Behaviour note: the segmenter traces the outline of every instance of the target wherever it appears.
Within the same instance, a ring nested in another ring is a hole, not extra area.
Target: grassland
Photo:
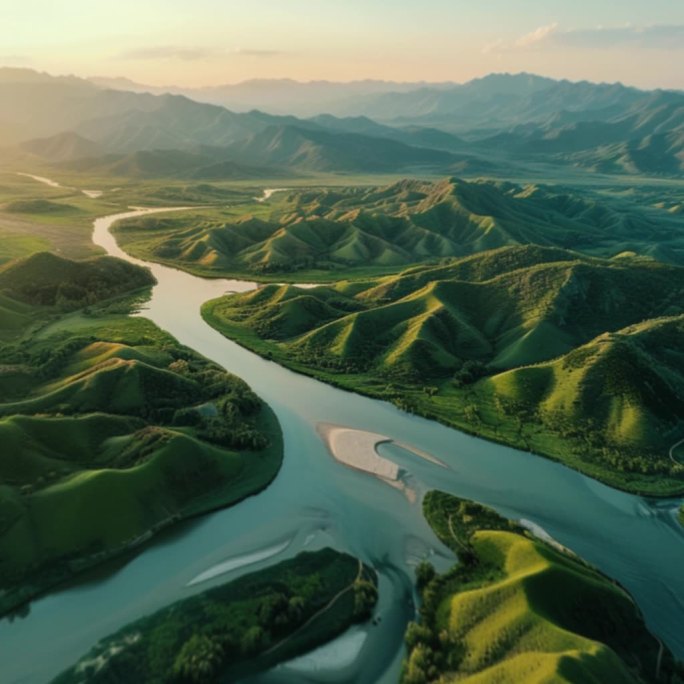
[[[624,590],[565,550],[536,539],[526,531],[483,506],[439,492],[430,492],[423,502],[424,515],[436,533],[459,556],[459,563],[440,577],[426,564],[420,568],[422,601],[420,622],[409,626],[406,637],[408,652],[402,679],[404,684],[423,684],[429,682],[466,682],[470,684],[489,682],[536,684],[544,682],[636,684],[640,682],[679,682],[682,671],[668,651],[647,630],[636,605]]]
[[[351,556],[327,549],[311,553],[303,553],[292,559],[181,601],[127,626],[99,643],[73,667],[54,680],[55,684],[137,682],[203,682],[234,681],[250,673],[266,669],[328,641],[354,623],[364,621],[369,617],[377,597],[377,578],[374,571]]]
[[[160,529],[180,519],[234,503],[264,488],[276,475],[282,459],[282,441],[276,417],[243,382],[180,345],[145,319],[128,317],[132,294],[154,282],[147,270],[105,256],[77,262],[42,253],[11,262],[0,268],[0,294],[3,310],[0,320],[4,342],[0,348],[0,441],[4,446],[0,471],[0,612],[4,612],[62,579],[142,543]]]
[[[397,275],[306,289],[285,285],[270,285],[253,292],[225,297],[205,304],[203,314],[210,324],[245,346],[288,367],[350,390],[393,401],[399,407],[485,437],[554,458],[623,490],[666,496],[684,491],[684,469],[669,458],[669,449],[683,434],[684,362],[679,346],[684,323],[680,301],[684,288],[684,269],[640,257],[624,256],[606,261],[555,248],[530,246],[503,248],[435,266],[416,266]]]
[[[236,200],[228,207],[203,209],[168,218],[144,217],[121,223],[115,228],[120,244],[137,257],[174,265],[201,275],[316,282],[344,278],[358,278],[395,272],[417,262],[433,262],[505,246],[531,244],[573,249],[587,254],[610,257],[628,251],[675,263],[684,263],[684,220],[666,203],[659,206],[640,206],[626,196],[569,191],[536,185],[450,178],[439,181],[404,180],[385,186],[302,189],[277,195],[265,205]]]

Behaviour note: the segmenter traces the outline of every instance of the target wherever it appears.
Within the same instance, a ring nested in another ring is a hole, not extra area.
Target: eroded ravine
[[[350,658],[332,649],[291,668],[291,680],[376,682],[397,680],[404,626],[413,613],[409,568],[421,556],[444,553],[420,514],[420,496],[414,504],[401,490],[332,458],[321,436],[319,425],[337,425],[379,434],[395,441],[378,446],[379,455],[397,464],[413,491],[438,488],[497,507],[506,516],[530,521],[622,583],[633,593],[651,627],[680,657],[684,657],[684,575],[684,537],[674,518],[675,502],[651,502],[612,489],[548,460],[478,439],[403,412],[386,403],[344,392],[266,361],[222,337],[200,318],[200,304],[225,292],[253,289],[256,283],[205,279],[156,264],[148,264],[159,281],[143,314],[181,341],[244,379],[276,411],[286,437],[284,466],[273,484],[262,493],[238,505],[183,525],[158,539],[116,572],[102,573],[34,601],[26,617],[0,623],[0,655],[3,659],[3,678],[10,682],[44,682],[85,653],[97,640],[134,619],[196,591],[306,550],[330,544],[376,566],[381,575],[380,624],[346,636],[339,646]],[[111,254],[142,264],[121,251],[108,230],[115,221],[142,210],[96,220],[93,240]],[[415,455],[395,443],[409,445],[444,462],[448,468]],[[280,668],[275,679],[287,682],[287,668]],[[192,584],[197,577],[209,577],[206,581]],[[256,680],[270,681],[268,672]]]

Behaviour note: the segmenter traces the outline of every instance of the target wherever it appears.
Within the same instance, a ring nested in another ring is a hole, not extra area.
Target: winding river
[[[192,348],[243,378],[276,411],[284,432],[285,456],[281,473],[267,490],[231,508],[183,524],[160,536],[131,559],[93,573],[32,602],[28,615],[0,621],[0,659],[3,683],[42,684],[86,653],[97,640],[127,623],[182,597],[307,550],[329,545],[351,553],[374,565],[380,574],[380,601],[375,624],[352,630],[330,646],[249,680],[253,682],[397,682],[402,653],[402,635],[407,621],[415,614],[410,568],[427,555],[440,567],[450,563],[450,554],[434,536],[420,514],[420,502],[382,480],[333,460],[317,429],[322,423],[378,433],[395,441],[378,446],[379,454],[399,465],[403,483],[416,492],[438,488],[494,506],[507,517],[526,520],[603,570],[631,591],[653,632],[684,659],[684,534],[675,520],[676,501],[653,501],[619,492],[551,461],[478,439],[401,411],[389,404],[336,389],[285,369],[226,340],[200,318],[200,304],[226,292],[254,289],[255,282],[205,279],[157,264],[148,264],[158,281],[143,314]],[[95,220],[93,240],[109,253],[140,264],[120,250],[108,229],[116,220],[158,210],[133,211]],[[449,467],[420,457],[399,444],[433,455]]]

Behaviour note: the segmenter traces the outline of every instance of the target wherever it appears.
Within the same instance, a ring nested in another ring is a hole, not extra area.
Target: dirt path
[[[675,458],[674,453],[676,449],[680,446],[684,444],[684,439],[682,439],[671,447],[669,452],[669,456],[673,463],[677,465],[684,465],[679,461]]]
[[[346,587],[341,590],[324,606],[315,613],[303,624],[294,632],[275,644],[261,655],[268,655],[283,646],[305,629],[316,619],[332,607],[344,594],[353,589],[356,582],[360,580],[363,572],[363,563],[359,559],[358,564],[357,574],[353,581]]]

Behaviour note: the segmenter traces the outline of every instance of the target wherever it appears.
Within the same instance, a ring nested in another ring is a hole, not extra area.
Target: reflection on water
[[[651,627],[680,656],[684,656],[684,572],[684,535],[672,519],[672,503],[654,502],[621,493],[545,459],[481,440],[402,412],[388,404],[348,393],[293,373],[230,342],[203,322],[198,308],[206,300],[228,291],[245,291],[256,287],[252,282],[203,279],[163,266],[151,265],[158,282],[144,314],[184,343],[244,378],[276,412],[283,428],[286,448],[283,469],[268,490],[229,509],[203,517],[176,534],[152,544],[113,574],[58,591],[34,601],[25,619],[0,622],[0,650],[4,682],[42,683],[84,654],[94,642],[132,620],[197,591],[296,554],[302,549],[329,545],[356,555],[380,572],[379,624],[369,629],[355,662],[324,676],[331,681],[392,682],[398,679],[404,626],[414,613],[411,573],[419,558],[428,556],[441,568],[451,562],[451,553],[437,541],[420,513],[420,506],[373,476],[348,468],[331,457],[315,427],[320,423],[332,423],[380,434],[440,459],[448,469],[392,443],[380,444],[377,453],[399,465],[420,492],[435,487],[494,506],[507,517],[528,520],[629,588]],[[192,587],[192,580],[229,559],[276,546],[288,538],[292,540],[283,551]],[[96,221],[94,240],[112,254],[123,256],[108,232],[112,217]],[[303,681],[303,674],[282,667],[251,680],[257,682]],[[324,681],[321,669],[311,681]]]

